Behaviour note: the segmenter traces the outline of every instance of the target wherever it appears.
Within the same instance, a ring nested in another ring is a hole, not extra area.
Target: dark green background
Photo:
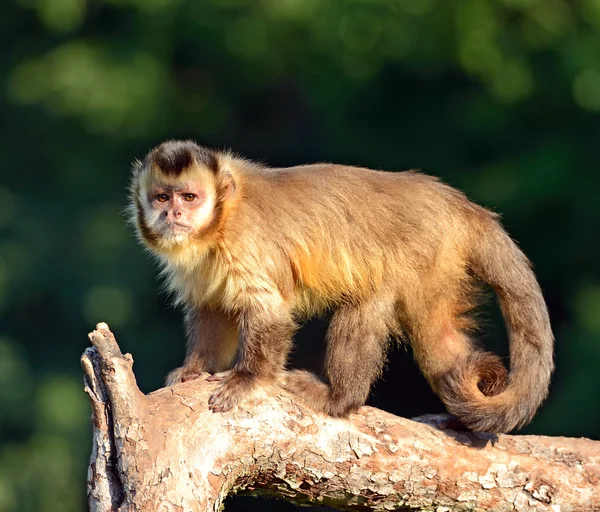
[[[506,227],[532,259],[549,304],[557,341],[557,368],[550,397],[526,432],[600,438],[598,415],[600,392],[599,157],[600,129],[600,3],[596,0],[253,0],[4,0],[0,5],[0,71],[2,78],[0,105],[0,511],[67,512],[85,510],[85,467],[90,448],[89,411],[78,360],[88,343],[86,335],[98,321],[108,321],[124,350],[133,353],[139,384],[145,392],[159,387],[166,372],[181,362],[184,347],[180,316],[160,293],[152,262],[137,244],[123,216],[130,162],[167,137],[187,137],[278,166],[323,160],[388,169],[420,168],[465,191],[472,199],[502,213]],[[442,410],[412,361],[409,351],[396,349],[384,377],[374,391],[371,403],[404,416]],[[317,369],[324,321],[303,330],[294,363]],[[505,352],[504,332],[494,307],[490,307],[483,342]],[[251,502],[237,502],[229,508],[247,508]]]

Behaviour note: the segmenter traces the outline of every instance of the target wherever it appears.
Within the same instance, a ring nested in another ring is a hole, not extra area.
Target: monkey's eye
[[[196,195],[191,193],[186,193],[188,194],[184,194],[183,197],[185,201],[190,202],[194,201],[196,197]]]
[[[155,200],[162,203],[168,201],[169,197],[167,194],[161,193],[163,194],[158,194],[155,198]]]

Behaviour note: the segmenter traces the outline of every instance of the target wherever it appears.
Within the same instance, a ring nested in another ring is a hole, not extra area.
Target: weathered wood
[[[600,441],[538,436],[481,436],[438,429],[366,406],[346,421],[312,413],[278,387],[263,387],[233,411],[219,415],[208,411],[207,400],[216,384],[199,379],[144,395],[138,389],[132,370],[132,357],[122,354],[107,324],[99,324],[90,337],[93,347],[86,350],[82,358],[87,392],[92,403],[93,447],[88,476],[88,492],[90,511],[219,511],[226,496],[235,492],[275,497],[299,503],[312,503],[352,510],[422,510],[440,512],[475,510],[509,511],[600,511]]]

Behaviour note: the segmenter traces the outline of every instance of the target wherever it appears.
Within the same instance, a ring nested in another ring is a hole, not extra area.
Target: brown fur
[[[266,168],[225,153],[217,153],[188,142],[173,141],[157,147],[133,173],[131,212],[141,238],[162,263],[168,287],[186,307],[189,345],[186,362],[167,379],[170,384],[205,371],[220,372],[214,379],[222,382],[210,401],[211,409],[220,411],[231,408],[260,380],[279,381],[311,407],[338,416],[345,416],[365,403],[371,384],[380,375],[390,337],[408,337],[423,373],[449,409],[468,427],[478,431],[503,432],[527,424],[546,395],[553,366],[553,338],[542,294],[526,258],[502,228],[494,214],[474,204],[461,193],[434,178],[414,172],[390,173],[330,164],[319,164],[283,169]],[[208,200],[215,201],[208,219],[187,237],[169,241],[161,235],[162,219],[155,214],[147,190],[173,179],[203,184]],[[491,285],[497,293],[510,335],[511,371],[509,375],[497,356],[479,351],[468,335],[475,323],[469,313],[477,304],[477,278]],[[327,335],[326,382],[302,371],[284,372],[296,320],[328,309],[336,310]],[[234,361],[236,332],[240,341]]]

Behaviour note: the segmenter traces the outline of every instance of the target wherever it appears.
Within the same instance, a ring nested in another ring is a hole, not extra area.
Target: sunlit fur
[[[206,319],[213,312],[221,312],[235,323],[250,311],[264,330],[281,324],[281,333],[268,342],[278,346],[276,372],[284,368],[289,342],[293,327],[285,318],[305,318],[328,309],[336,311],[328,336],[326,372],[331,388],[303,372],[288,373],[287,388],[305,398],[309,405],[336,415],[344,415],[364,403],[371,382],[378,377],[385,359],[385,347],[389,337],[408,337],[422,371],[451,411],[474,430],[506,431],[528,422],[546,395],[553,364],[552,348],[553,338],[541,292],[526,258],[498,223],[496,215],[468,201],[463,194],[433,178],[416,172],[391,173],[331,164],[319,164],[274,170],[225,153],[214,152],[215,169],[194,161],[177,176],[166,176],[151,160],[161,146],[134,167],[130,210],[141,240],[160,259],[166,283],[177,302]],[[169,180],[194,180],[205,185],[210,204],[195,233],[177,239],[160,237],[160,221],[148,206],[148,190],[156,181]],[[489,283],[497,292],[511,335],[511,373],[508,380],[498,357],[478,351],[466,332],[475,326],[469,313],[477,303],[478,279]],[[235,369],[256,367],[240,359],[255,357],[247,347],[259,342],[260,330],[253,324],[240,324],[242,348]],[[190,351],[217,354],[190,323],[195,338],[189,341]],[[194,362],[198,370],[218,371],[207,367],[208,363]],[[165,143],[165,151],[180,151],[167,145],[189,143]],[[204,361],[200,358],[188,353],[188,361]],[[257,340],[246,340],[256,329]],[[265,373],[265,362],[256,373]]]

